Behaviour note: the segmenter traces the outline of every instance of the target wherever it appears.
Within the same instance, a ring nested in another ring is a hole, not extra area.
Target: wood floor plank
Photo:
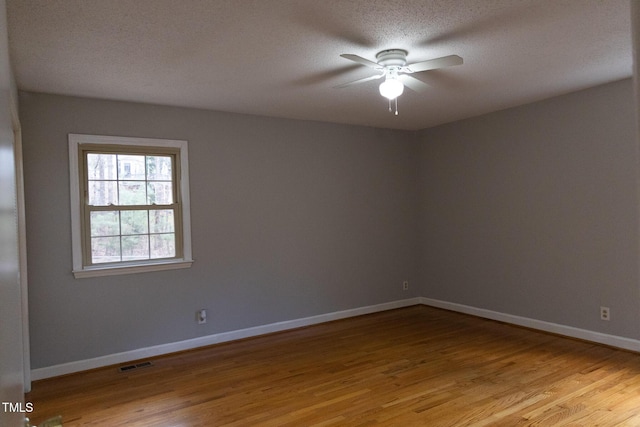
[[[35,382],[26,399],[35,405],[30,418],[36,424],[53,415],[62,415],[66,426],[166,426],[185,427],[208,426],[452,426],[640,426],[640,355],[633,353],[428,307],[415,306],[174,354],[153,359],[153,366],[122,373],[112,367]]]

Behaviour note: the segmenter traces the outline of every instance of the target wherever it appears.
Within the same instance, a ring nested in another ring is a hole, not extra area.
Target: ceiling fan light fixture
[[[384,82],[381,83],[379,87],[380,94],[387,99],[392,100],[403,94],[404,86],[402,82],[396,78],[391,77],[387,77]]]

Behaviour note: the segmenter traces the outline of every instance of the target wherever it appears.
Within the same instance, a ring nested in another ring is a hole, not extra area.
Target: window
[[[73,272],[76,278],[190,267],[191,263],[187,141],[182,141],[69,134],[72,228]]]

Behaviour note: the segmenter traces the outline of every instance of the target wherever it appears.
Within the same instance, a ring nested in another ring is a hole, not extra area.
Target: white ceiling
[[[630,8],[628,0],[172,0],[7,0],[10,53],[18,87],[23,90],[209,109],[270,116],[354,124],[397,129],[420,129],[554,96],[631,76],[632,68]],[[339,57],[346,52],[374,60],[378,50],[398,48],[409,50],[409,63],[454,54],[464,57],[464,65],[416,74],[432,87],[423,95],[408,91],[399,98],[399,116],[389,114],[387,101],[378,94],[379,80],[335,90],[334,86],[371,75],[372,70]]]

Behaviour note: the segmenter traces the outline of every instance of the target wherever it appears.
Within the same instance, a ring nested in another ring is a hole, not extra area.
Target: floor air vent
[[[153,363],[149,361],[145,361],[147,362],[143,362],[119,367],[119,372],[126,372],[140,368],[150,367],[153,366]]]

